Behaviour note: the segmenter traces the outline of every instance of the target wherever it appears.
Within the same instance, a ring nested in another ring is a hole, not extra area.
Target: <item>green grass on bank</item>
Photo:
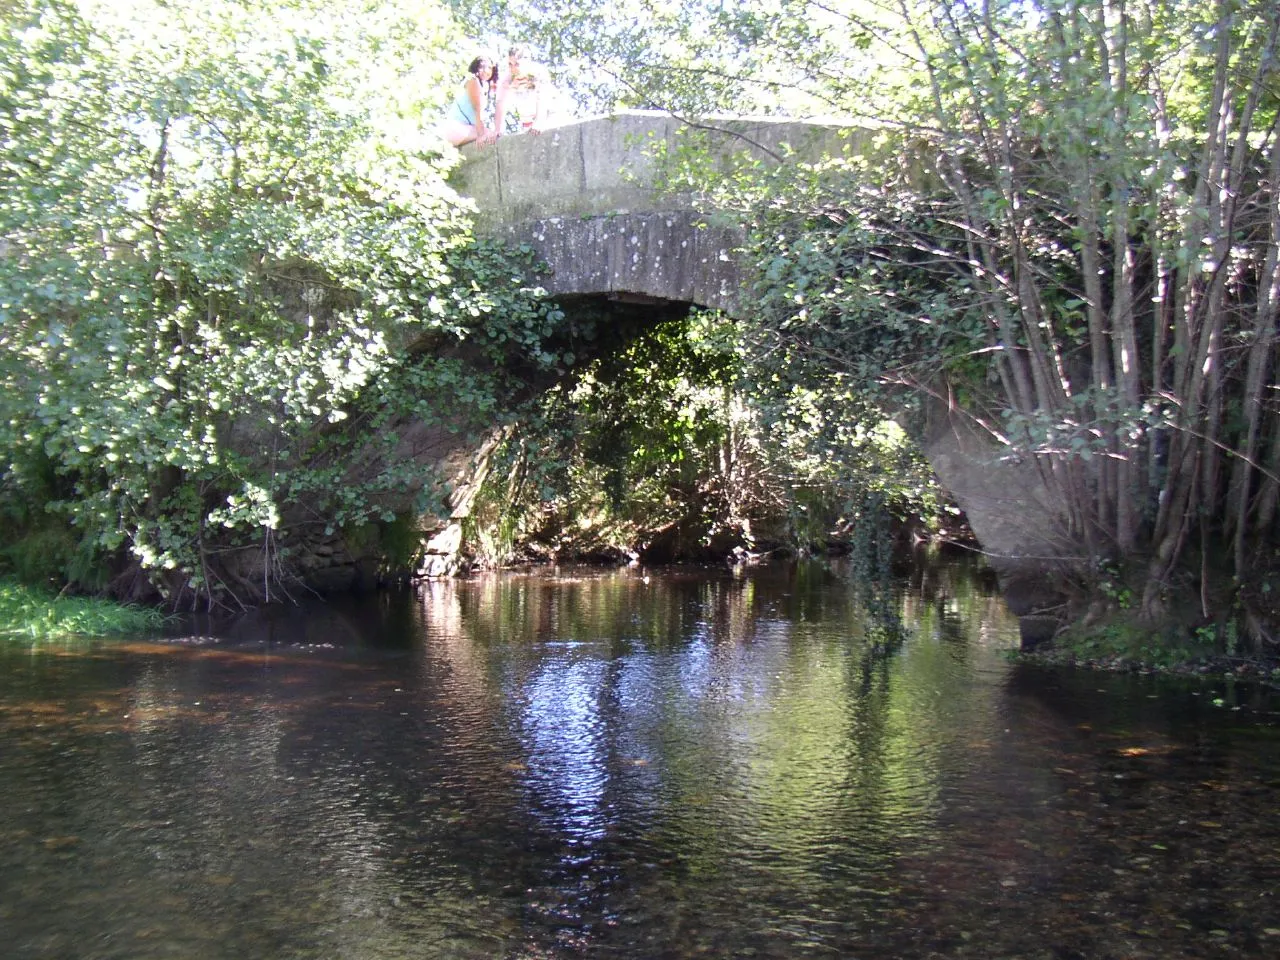
[[[1010,659],[1031,664],[1082,667],[1105,670],[1191,676],[1218,676],[1280,683],[1280,657],[1273,644],[1263,649],[1241,642],[1232,624],[1213,624],[1192,628],[1168,626],[1163,630],[1146,628],[1118,619],[1114,622],[1069,628],[1052,641],[1031,651],[1014,651]]]
[[[158,629],[164,622],[164,615],[158,610],[130,605],[124,605],[103,599],[55,595],[52,591],[25,586],[10,580],[0,580],[0,640],[48,640],[71,636],[100,636]]]

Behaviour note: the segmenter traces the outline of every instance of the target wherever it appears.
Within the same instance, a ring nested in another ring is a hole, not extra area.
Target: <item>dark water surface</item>
[[[916,575],[900,601],[912,637],[891,650],[867,630],[846,582],[813,567],[734,577],[726,571],[564,571],[445,583],[316,610],[274,610],[173,643],[134,642],[0,651],[0,958],[476,958],[897,957],[1146,958],[1280,957],[1280,724],[1267,693],[1012,666],[1001,654],[1017,633],[1005,608],[956,567]]]

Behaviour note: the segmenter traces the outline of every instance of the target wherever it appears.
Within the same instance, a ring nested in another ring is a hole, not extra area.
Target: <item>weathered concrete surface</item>
[[[1063,499],[1052,492],[1052,485],[1035,458],[1017,458],[980,425],[971,413],[938,405],[930,411],[929,425],[920,445],[941,485],[964,511],[990,566],[997,572],[1009,609],[1019,617],[1023,646],[1030,648],[1051,637],[1062,621],[1061,579],[1084,563],[1064,512]]]
[[[856,148],[866,132],[844,124],[725,118],[694,128],[663,112],[631,111],[572,123],[534,135],[508,136],[489,146],[464,148],[465,161],[451,178],[460,192],[476,200],[479,228],[515,243],[528,243],[548,267],[540,282],[552,295],[639,296],[683,302],[736,312],[745,275],[733,254],[740,238],[681,192],[662,189],[660,155],[698,137],[729,165],[748,161],[775,164],[784,158],[815,160]]]
[[[505,228],[501,233],[513,242],[530,244],[549,267],[539,280],[552,296],[639,296],[690,303],[736,314],[746,278],[734,253],[742,240],[731,228],[707,225],[700,213],[675,211],[640,213],[573,219],[557,217],[534,220]]]
[[[816,160],[858,148],[867,134],[863,129],[842,123],[763,119],[713,118],[696,128],[666,113],[654,111],[627,111],[573,122],[535,135],[508,136],[487,147],[463,147],[464,162],[451,177],[458,191],[476,201],[481,227],[558,218],[604,217],[688,209],[688,197],[656,189],[660,166],[654,149],[660,145],[673,152],[693,136],[706,136],[708,146],[728,159],[732,153],[768,163],[785,162],[784,155],[800,160]]]

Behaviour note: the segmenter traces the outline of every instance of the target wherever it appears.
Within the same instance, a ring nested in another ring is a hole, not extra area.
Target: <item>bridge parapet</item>
[[[475,199],[482,225],[507,225],[553,217],[591,217],[690,209],[689,197],[662,193],[654,188],[657,168],[653,147],[663,143],[670,150],[677,146],[681,131],[691,129],[686,122],[659,111],[625,111],[550,128],[542,134],[503,137],[494,146],[463,148],[464,162],[452,176],[458,191]],[[849,134],[858,130],[846,124],[771,119],[721,117],[708,120],[703,129],[716,151],[726,156],[743,152],[766,160],[783,154],[786,143],[798,158],[813,159],[843,152],[859,141]]]
[[[690,302],[734,313],[739,307],[743,270],[735,257],[738,238],[725,228],[707,228],[706,214],[691,196],[659,188],[659,147],[675,150],[689,124],[668,114],[654,111],[626,111],[551,128],[540,135],[505,137],[492,146],[463,148],[464,161],[451,178],[459,192],[476,200],[478,228],[513,241],[530,244],[549,268],[542,282],[553,295],[626,296]],[[719,117],[697,128],[728,167],[734,157],[746,156],[776,163],[783,156],[812,161],[859,148],[866,132],[846,124],[755,118]]]

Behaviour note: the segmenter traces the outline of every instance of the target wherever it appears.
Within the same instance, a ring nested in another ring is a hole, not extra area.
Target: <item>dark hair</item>
[[[493,78],[493,71],[496,71],[496,62],[492,59],[486,56],[477,56],[471,63],[468,68],[468,72],[474,75],[484,83],[492,82]],[[480,77],[479,72],[481,65],[486,62],[490,63],[491,72],[489,77]]]

